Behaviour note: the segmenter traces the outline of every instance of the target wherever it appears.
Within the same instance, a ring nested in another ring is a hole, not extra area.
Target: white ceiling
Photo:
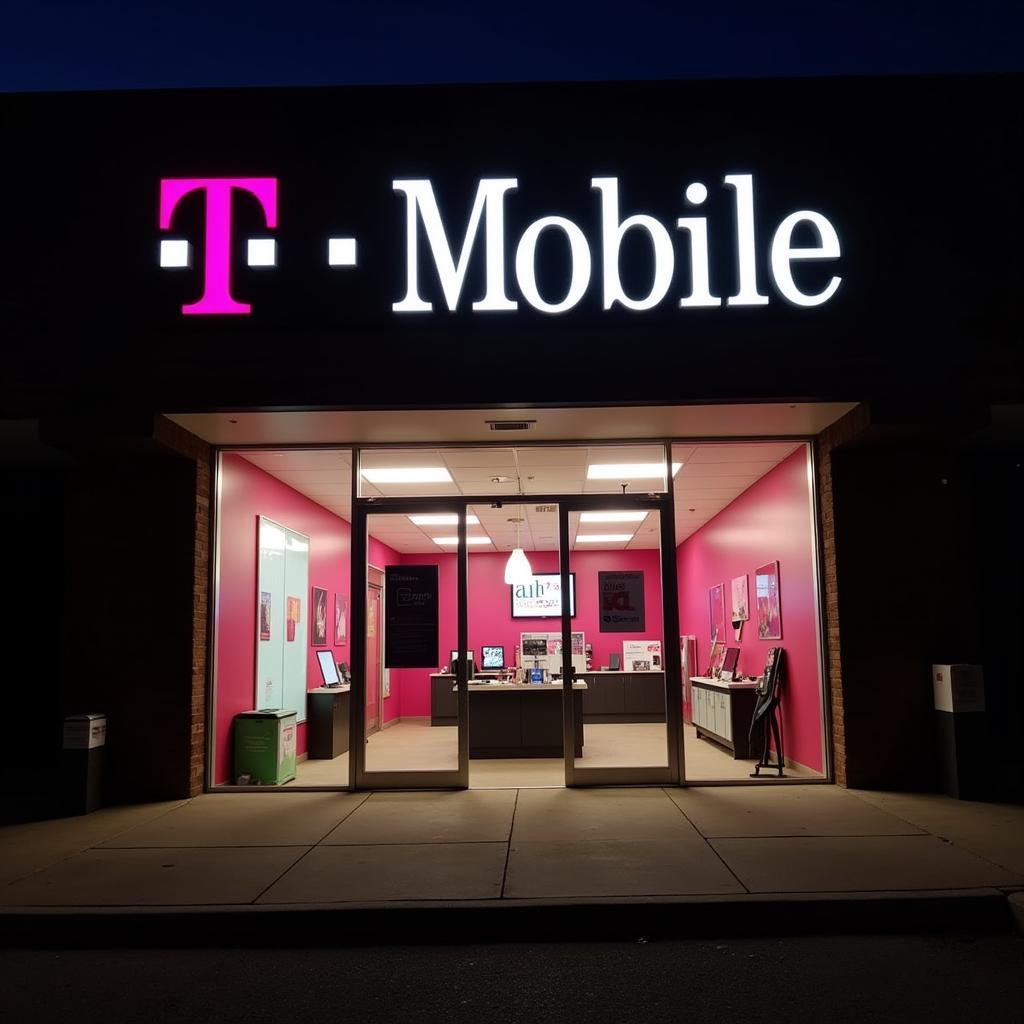
[[[364,496],[461,495],[493,495],[503,506],[495,509],[490,502],[471,506],[470,510],[481,522],[468,528],[471,536],[487,536],[491,543],[471,546],[470,551],[510,551],[516,542],[516,525],[508,520],[519,517],[522,546],[527,550],[558,550],[557,508],[528,500],[534,494],[618,493],[618,481],[587,481],[587,467],[592,464],[660,461],[661,446],[583,446],[434,449],[395,449],[364,452],[364,466],[446,466],[453,483],[425,485],[394,484],[364,485]],[[684,464],[675,477],[675,522],[677,542],[684,540],[797,448],[800,441],[689,444],[673,446],[673,461]],[[242,457],[348,521],[351,517],[351,455],[347,449],[241,451]],[[406,515],[371,515],[369,533],[399,551],[408,553],[454,550],[454,546],[437,546],[432,538],[455,535],[455,526],[416,526]],[[652,513],[641,523],[585,523],[583,533],[630,533],[630,541],[593,544],[576,542],[580,527],[576,514],[570,517],[570,543],[577,549],[659,548],[658,520]],[[628,492],[644,492],[661,487],[658,480],[633,481]],[[492,483],[494,476],[512,477],[509,483]]]
[[[605,439],[791,437],[816,435],[855,406],[851,403],[773,403],[718,405],[679,405],[554,408],[493,408],[413,410],[351,410],[194,413],[168,414],[168,418],[212,444],[220,446],[247,445],[266,447],[281,445],[409,444],[413,442],[438,444],[502,441],[504,436],[491,431],[487,420],[533,419],[536,424],[526,433],[514,435],[514,442],[521,445],[534,441],[597,441]]]

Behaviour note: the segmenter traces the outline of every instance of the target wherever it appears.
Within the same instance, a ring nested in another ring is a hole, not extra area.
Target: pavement
[[[340,942],[339,920],[361,941],[432,941],[456,935],[487,938],[780,933],[787,930],[836,932],[1009,927],[1024,895],[1024,806],[962,802],[944,796],[864,792],[819,786],[480,790],[454,792],[214,793],[186,801],[103,809],[87,816],[0,828],[0,942],[11,944],[89,941],[222,941],[279,941],[291,922],[307,941],[318,932]]]

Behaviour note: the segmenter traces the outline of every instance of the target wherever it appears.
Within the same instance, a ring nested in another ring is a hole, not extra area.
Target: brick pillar
[[[832,748],[836,782],[843,786],[847,786],[846,743],[846,722],[844,704],[841,638],[836,561],[835,526],[832,469],[832,451],[866,429],[870,421],[869,407],[862,403],[827,428],[815,439],[814,450],[821,527],[820,542],[822,550],[828,684],[829,688]]]
[[[194,543],[193,556],[193,583],[190,740],[188,791],[192,797],[203,792],[205,777],[206,743],[206,704],[208,651],[210,559],[211,553],[210,507],[212,479],[212,451],[209,444],[163,416],[156,416],[154,423],[154,439],[165,447],[194,461],[195,467]]]

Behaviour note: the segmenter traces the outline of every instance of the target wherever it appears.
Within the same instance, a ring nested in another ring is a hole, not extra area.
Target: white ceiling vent
[[[538,505],[534,506],[535,513],[553,513],[557,512],[558,506],[555,504],[547,504],[543,505]]]
[[[486,423],[491,431],[526,431],[534,428],[536,424],[537,420],[487,420]]]

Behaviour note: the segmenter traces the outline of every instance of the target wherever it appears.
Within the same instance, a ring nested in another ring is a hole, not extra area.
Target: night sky
[[[1024,3],[1001,0],[891,2],[810,2],[652,3],[647,0],[611,3],[504,2],[372,2],[195,2],[4,0],[0,7],[0,91],[541,80],[592,80],[902,73],[1024,71]]]

